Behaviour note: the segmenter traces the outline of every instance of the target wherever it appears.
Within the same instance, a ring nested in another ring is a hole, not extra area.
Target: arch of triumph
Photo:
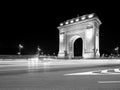
[[[58,26],[59,32],[59,50],[58,57],[63,58],[72,58],[76,57],[74,55],[74,42],[79,38],[83,39],[82,40],[82,57],[85,58],[98,58],[100,56],[99,47],[99,27],[101,23],[101,22],[95,14],[94,13],[92,14],[84,15],[80,17],[74,18],[66,21],[60,24],[59,28]]]

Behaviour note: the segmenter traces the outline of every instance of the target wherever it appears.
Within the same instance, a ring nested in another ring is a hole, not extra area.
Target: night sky
[[[49,1],[46,1],[42,2],[4,2],[2,5],[1,10],[0,23],[1,21],[0,30],[0,54],[17,54],[18,50],[18,44],[22,44],[24,47],[22,51],[22,54],[35,54],[37,50],[37,46],[38,46],[43,50],[45,54],[49,54],[58,53],[59,45],[59,32],[57,28],[61,22],[77,17],[78,15],[81,16],[85,14],[87,14],[96,13],[102,23],[100,27],[100,53],[111,53],[115,47],[119,46],[120,48],[120,28],[119,30],[120,22],[119,24],[120,18],[120,10],[118,4],[117,6],[117,2],[115,3],[111,2],[86,2],[88,1],[82,2],[71,2],[55,1],[53,2]]]

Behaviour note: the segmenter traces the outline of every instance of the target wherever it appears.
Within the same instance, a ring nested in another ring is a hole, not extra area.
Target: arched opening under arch
[[[74,45],[74,51],[73,49],[74,53],[74,58],[82,58],[83,47],[83,43],[82,38],[79,38],[75,40]]]

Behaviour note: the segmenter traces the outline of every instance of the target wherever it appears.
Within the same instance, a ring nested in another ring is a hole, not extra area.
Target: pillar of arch
[[[74,44],[75,40],[78,40],[76,39],[81,38],[83,42],[82,45],[83,49],[82,47],[82,57],[85,58],[95,58],[100,56],[99,47],[99,25],[101,24],[100,20],[96,17],[90,17],[90,15],[83,15],[85,16],[75,18],[70,20],[65,21],[67,22],[62,23],[62,25],[58,27],[59,31],[59,48],[58,57],[64,58],[68,57],[66,58],[74,58]]]

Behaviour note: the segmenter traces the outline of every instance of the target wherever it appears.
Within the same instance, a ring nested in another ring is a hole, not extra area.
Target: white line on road
[[[109,71],[107,70],[101,70],[101,73],[107,73]]]
[[[120,69],[118,68],[114,69],[110,69],[100,70],[95,71],[83,72],[74,73],[64,74],[64,76],[73,75],[120,75]],[[114,72],[109,71],[111,70],[114,70]]]
[[[98,81],[98,83],[107,83],[105,84],[110,83],[120,83],[120,81]]]
[[[93,75],[93,73],[91,72],[79,72],[81,73],[76,73],[64,74],[65,76],[70,75]]]
[[[120,69],[118,68],[113,70],[116,72],[120,72]]]

